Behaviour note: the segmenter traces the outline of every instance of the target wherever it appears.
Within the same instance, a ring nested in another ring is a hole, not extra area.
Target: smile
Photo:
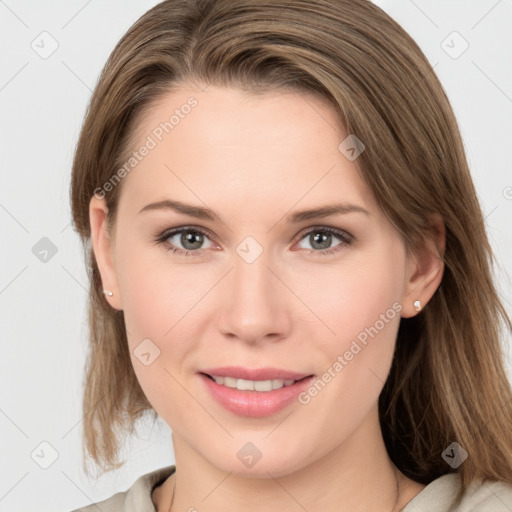
[[[210,379],[214,380],[217,384],[242,391],[250,391],[267,392],[289,386],[293,385],[296,381],[292,379],[250,380],[235,378],[236,377],[223,376],[207,375]]]
[[[250,370],[237,367],[231,367],[222,369],[213,369],[208,372],[197,372],[210,395],[217,403],[230,412],[240,416],[259,418],[273,415],[297,402],[297,396],[307,388],[314,379],[314,375],[307,375],[283,370],[269,369]]]

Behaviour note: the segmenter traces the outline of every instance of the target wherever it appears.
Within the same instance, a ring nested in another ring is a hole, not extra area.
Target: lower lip
[[[216,400],[220,404],[228,410],[240,416],[251,417],[256,418],[270,416],[280,411],[289,405],[296,399],[298,395],[308,387],[314,377],[312,376],[303,379],[289,386],[285,386],[279,389],[265,392],[251,391],[243,391],[218,384],[208,377],[203,374],[199,374],[209,391]]]

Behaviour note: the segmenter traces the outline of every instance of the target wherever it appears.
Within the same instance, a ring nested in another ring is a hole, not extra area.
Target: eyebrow
[[[370,215],[368,211],[360,206],[348,203],[338,203],[310,209],[297,211],[285,217],[288,223],[299,223],[306,220],[328,217],[332,215],[352,213],[355,212]],[[203,220],[216,221],[221,221],[220,217],[216,211],[206,207],[195,206],[173,200],[164,200],[151,203],[143,207],[138,214],[148,211],[157,210],[170,210]]]
[[[139,214],[147,211],[164,209],[171,210],[204,220],[216,221],[216,220],[220,221],[220,216],[215,211],[205,207],[194,206],[173,200],[163,200],[157,202],[151,203],[143,207],[139,212]]]

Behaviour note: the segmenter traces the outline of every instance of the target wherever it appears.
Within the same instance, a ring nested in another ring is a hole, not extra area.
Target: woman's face
[[[358,149],[339,125],[335,112],[317,97],[284,91],[258,94],[245,93],[235,89],[184,87],[169,94],[141,120],[133,147],[134,155],[121,182],[122,191],[109,260],[99,257],[104,287],[115,292],[108,302],[124,312],[133,367],[148,400],[173,431],[174,440],[221,469],[239,474],[279,476],[300,469],[356,439],[375,437],[378,430],[377,402],[390,368],[400,316],[412,316],[412,302],[419,297],[413,292],[416,268],[397,232],[382,212],[356,169]],[[221,385],[205,375],[228,376]],[[232,389],[255,386],[262,391]],[[324,208],[338,211],[321,216]],[[95,197],[90,206],[104,204]]]

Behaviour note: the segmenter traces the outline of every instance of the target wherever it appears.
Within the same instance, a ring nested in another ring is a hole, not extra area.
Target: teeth
[[[233,378],[229,377],[224,377],[223,380],[222,384],[228,387],[230,387],[235,388],[237,380]],[[215,380],[215,377],[214,378]]]
[[[243,391],[248,390],[254,390],[256,382],[248,380],[238,379],[236,382],[236,388]]]
[[[244,391],[248,390],[255,391],[266,392],[288,386],[292,385],[295,381],[292,379],[288,380],[276,379],[261,381],[238,379],[231,377],[227,377],[211,376],[217,384]]]
[[[266,381],[253,381],[254,383],[254,389],[255,391],[266,392],[270,391],[273,389],[278,389],[283,386],[279,386],[279,382],[273,383],[276,382],[272,380],[268,380]],[[246,381],[249,382],[251,381]]]

